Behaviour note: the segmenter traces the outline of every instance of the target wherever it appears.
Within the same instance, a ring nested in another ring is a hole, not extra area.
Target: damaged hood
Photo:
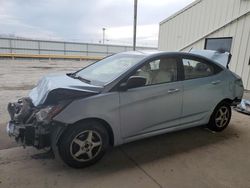
[[[91,85],[83,82],[78,79],[75,79],[70,77],[65,74],[57,75],[59,74],[55,75],[51,75],[45,76],[40,80],[35,88],[33,88],[29,94],[29,96],[31,99],[34,106],[43,105],[55,104],[60,101],[63,100],[68,100],[76,98],[85,97],[92,95],[98,94],[102,91],[103,87]]]
[[[231,58],[231,54],[227,52],[222,53],[217,51],[209,50],[198,50],[192,49],[190,52],[190,53],[200,55],[212,60],[222,65],[227,68],[228,68],[228,66],[230,62]]]

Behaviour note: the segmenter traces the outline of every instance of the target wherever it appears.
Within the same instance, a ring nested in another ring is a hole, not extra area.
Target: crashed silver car
[[[211,51],[192,51],[188,53],[180,52],[136,52],[120,53],[110,56],[73,73],[46,76],[42,78],[28,96],[8,105],[8,109],[11,119],[7,126],[8,134],[24,145],[33,146],[39,149],[50,147],[59,154],[65,163],[72,167],[79,168],[90,165],[98,161],[109,147],[119,145],[136,140],[161,134],[197,126],[205,125],[213,131],[222,131],[228,126],[231,116],[231,105],[236,105],[240,103],[243,93],[243,86],[241,78],[228,69],[229,58],[228,54]]]

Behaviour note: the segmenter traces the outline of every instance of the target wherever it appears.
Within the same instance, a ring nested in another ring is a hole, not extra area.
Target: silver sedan
[[[224,130],[229,124],[231,116],[231,105],[237,105],[241,100],[244,88],[241,78],[228,69],[230,54],[208,51],[194,51],[189,53],[179,52],[128,52],[120,53],[107,57],[76,72],[60,75],[50,75],[42,78],[28,96],[8,105],[8,109],[11,119],[7,126],[8,134],[24,145],[30,145],[40,149],[47,147],[51,147],[53,151],[59,153],[64,162],[72,167],[79,168],[90,165],[98,161],[109,147],[119,145],[136,140],[178,130],[205,125],[210,129],[217,132]]]

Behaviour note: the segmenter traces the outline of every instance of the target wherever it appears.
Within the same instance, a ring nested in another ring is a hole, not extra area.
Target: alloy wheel
[[[215,118],[215,120],[216,126],[221,128],[222,127],[226,126],[228,122],[230,119],[230,114],[228,108],[224,106],[222,106],[217,112]]]
[[[89,161],[94,158],[100,153],[102,146],[102,139],[99,133],[95,131],[91,130],[88,130],[84,131],[75,136],[70,145],[70,153],[73,158],[78,161],[83,162]]]

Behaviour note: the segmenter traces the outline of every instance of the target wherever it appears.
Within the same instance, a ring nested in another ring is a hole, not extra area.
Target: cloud
[[[109,43],[132,44],[132,38],[133,34],[132,30],[133,26],[133,0],[41,0],[37,1],[31,0],[0,0],[0,34],[12,34],[23,37],[47,39],[53,39],[68,40],[88,42],[97,42],[102,39],[102,29],[103,27],[107,28],[106,33]],[[138,0],[138,22],[137,43],[140,45],[157,45],[159,22],[193,1],[194,0],[159,0],[155,1],[149,0]]]
[[[157,46],[158,31],[159,25],[157,24],[151,24],[147,25],[138,25],[137,28],[137,42],[139,45],[150,46]],[[126,25],[128,26],[113,27],[107,28],[105,31],[106,38],[108,41],[106,42],[113,43],[118,43],[131,44],[131,36],[133,36],[133,27],[130,25]]]

